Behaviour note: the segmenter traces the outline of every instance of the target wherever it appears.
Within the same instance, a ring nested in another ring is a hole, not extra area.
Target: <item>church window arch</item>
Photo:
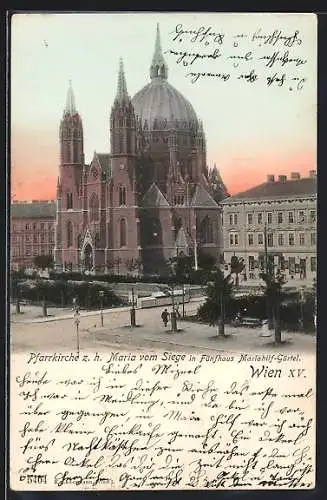
[[[202,242],[205,243],[213,243],[213,227],[212,220],[207,216],[205,216],[200,225],[200,237]]]
[[[120,186],[119,187],[119,206],[125,206],[126,204],[126,187],[122,185]]]
[[[67,192],[67,209],[72,209],[73,207],[73,197],[71,192]]]
[[[127,246],[127,226],[126,219],[122,218],[120,221],[120,247],[124,247]]]
[[[67,246],[68,248],[72,247],[73,243],[73,225],[71,221],[68,221],[67,224],[66,228],[67,234]]]
[[[80,250],[82,246],[82,235],[80,234],[78,234],[77,239],[77,248]]]
[[[99,201],[98,196],[94,193],[93,193],[90,198],[89,206],[90,220],[92,222],[94,222],[98,220],[99,218]]]

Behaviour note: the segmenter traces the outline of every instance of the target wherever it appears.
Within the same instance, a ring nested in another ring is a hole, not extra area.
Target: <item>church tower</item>
[[[55,259],[56,268],[77,269],[79,265],[79,256],[77,248],[77,237],[79,230],[80,194],[81,190],[82,174],[84,162],[83,135],[83,127],[81,117],[77,110],[71,82],[69,82],[66,101],[60,125],[59,135],[60,145],[60,159],[59,176],[57,186],[57,205],[56,228]]]
[[[132,103],[127,91],[126,79],[122,59],[120,61],[116,96],[112,107],[110,119],[111,159],[111,178],[109,198],[110,202],[110,220],[107,245],[107,252],[108,267],[114,267],[116,272],[131,272],[136,269],[139,258],[139,236],[138,199],[136,171],[136,120]]]

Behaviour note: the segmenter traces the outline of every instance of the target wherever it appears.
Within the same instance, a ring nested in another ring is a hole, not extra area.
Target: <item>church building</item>
[[[60,164],[57,188],[57,201],[54,254],[56,269],[124,274],[156,274],[165,272],[168,260],[181,254],[194,256],[195,261],[199,251],[213,256],[218,260],[223,252],[221,208],[214,198],[212,188],[209,184],[206,157],[206,141],[202,123],[198,118],[190,102],[168,82],[168,68],[162,53],[159,29],[157,25],[155,49],[150,68],[150,82],[131,99],[128,93],[123,64],[120,60],[117,90],[110,117],[110,153],[95,153],[90,164],[84,164],[83,123],[77,109],[71,83],[68,90],[67,100],[60,126]]]

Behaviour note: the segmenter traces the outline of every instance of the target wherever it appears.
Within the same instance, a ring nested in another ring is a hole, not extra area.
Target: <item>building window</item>
[[[35,222],[33,225],[33,229],[35,232],[37,228],[37,224]]]
[[[312,232],[310,236],[310,241],[312,246],[316,245],[316,232]]]
[[[250,225],[254,224],[253,223],[253,214],[247,214],[247,223]]]
[[[284,246],[284,235],[281,233],[279,233],[278,236],[278,246]]]
[[[37,243],[37,235],[34,234],[33,237],[33,243]]]
[[[316,272],[316,257],[311,257],[310,261],[311,267],[311,272]]]
[[[127,232],[126,223],[126,219],[121,219],[120,222],[120,247],[125,247],[127,244]]]
[[[71,221],[68,221],[67,224],[67,246],[68,248],[72,247],[73,239],[73,225]]]
[[[28,224],[26,224],[25,228],[26,230],[30,230],[30,225]]]
[[[200,225],[200,237],[202,242],[205,243],[213,243],[213,227],[211,219],[207,216],[203,219],[203,220]]]
[[[283,222],[283,212],[278,212],[278,224],[282,224]]]
[[[289,241],[289,245],[291,246],[294,246],[294,239],[295,241],[294,237],[294,233],[289,233],[289,239],[288,237]]]
[[[73,200],[72,193],[68,192],[70,193],[67,193],[67,209],[72,209],[73,207]]]
[[[125,206],[126,204],[126,187],[124,186],[120,186],[119,189],[119,205],[121,206]]]
[[[258,233],[258,245],[263,245],[264,242],[264,238],[263,233]]]
[[[273,247],[273,233],[268,233],[267,236],[267,246],[269,247]]]
[[[30,235],[27,235],[26,233],[25,238],[25,242],[28,243],[30,242]]]
[[[254,244],[254,235],[252,234],[248,234],[248,245],[251,246]]]
[[[99,218],[99,201],[98,196],[94,193],[93,193],[90,199],[89,207],[90,211],[90,221],[93,222],[98,220]]]
[[[299,211],[299,214],[298,219],[299,223],[304,223],[305,221],[305,212],[303,211]]]
[[[304,246],[305,244],[305,233],[300,233],[299,236],[299,244],[300,246]]]
[[[45,239],[45,235],[43,232],[41,235],[41,243],[44,243]]]
[[[40,229],[43,230],[44,230],[44,223],[41,223],[40,225]]]
[[[255,263],[254,256],[249,256],[248,260],[249,264],[249,271],[254,270],[255,268]]]
[[[310,213],[310,222],[314,222],[312,223],[316,222],[316,212],[315,210],[311,210]]]
[[[229,218],[230,222],[230,225],[237,225],[238,221],[237,214],[230,214]]]
[[[257,216],[257,220],[258,224],[262,224],[263,220],[263,218],[262,213],[258,213]]]
[[[295,257],[289,257],[289,272],[290,274],[294,274],[295,272]]]
[[[270,212],[268,213],[267,214],[267,222],[268,224],[272,224],[272,213]]]
[[[231,247],[233,245],[238,245],[238,234],[236,233],[230,233],[230,243]]]
[[[294,215],[293,210],[292,212],[288,212],[288,222],[290,223],[294,223]]]

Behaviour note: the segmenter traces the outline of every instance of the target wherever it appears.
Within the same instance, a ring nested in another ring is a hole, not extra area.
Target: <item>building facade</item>
[[[218,259],[223,250],[222,243],[221,209],[215,200],[209,184],[206,160],[206,143],[203,127],[190,102],[168,82],[168,68],[161,50],[159,27],[157,27],[155,49],[150,69],[150,82],[131,99],[128,94],[122,61],[119,69],[117,91],[109,119],[110,139],[110,153],[95,153],[90,164],[85,164],[84,155],[82,119],[76,108],[73,90],[69,87],[66,106],[60,125],[60,165],[57,189],[56,233],[54,253],[56,268],[61,269],[122,273],[161,273],[165,271],[169,259],[181,253],[191,255],[197,246]]]
[[[316,230],[317,208],[317,187],[315,171],[310,171],[308,178],[301,178],[297,172],[292,173],[289,179],[285,176],[279,176],[276,180],[273,175],[269,175],[266,182],[222,201],[223,211],[224,254],[225,270],[230,270],[231,259],[234,255],[244,260],[245,268],[240,279],[240,283],[247,281],[248,283],[261,281],[259,275],[264,269],[265,252],[273,259],[275,267],[282,269],[289,284],[297,282],[305,283],[311,283],[316,276]]]
[[[10,235],[11,269],[15,270],[34,267],[34,257],[41,255],[49,255],[54,256],[56,204],[52,199],[51,201],[35,201],[29,202],[25,201],[15,202],[11,205],[11,230]]]

